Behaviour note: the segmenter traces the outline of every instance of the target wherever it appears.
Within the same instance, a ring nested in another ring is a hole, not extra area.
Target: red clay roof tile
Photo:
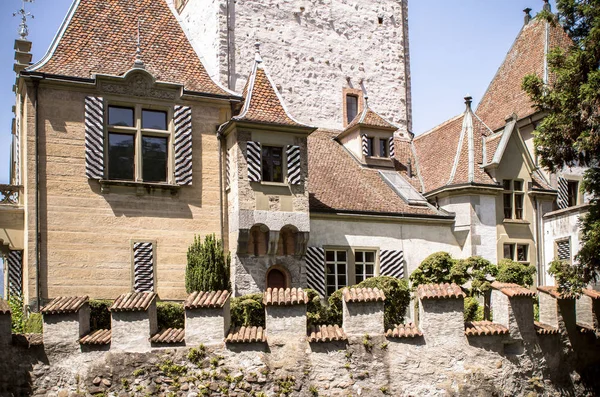
[[[379,129],[386,129],[392,131],[398,130],[398,127],[389,122],[382,117],[371,109],[367,102],[364,107],[362,112],[358,114],[346,128],[344,132],[354,128],[356,126],[362,126]]]
[[[445,284],[422,284],[417,287],[417,296],[421,299],[448,299],[463,298],[466,296],[461,287],[456,284],[443,283]]]
[[[596,331],[592,325],[586,324],[577,322],[576,325],[577,328],[580,333],[585,334],[594,334],[597,332]]]
[[[421,337],[424,335],[414,323],[410,323],[408,324],[401,324],[397,325],[392,329],[387,330],[386,337],[391,338],[410,338]]]
[[[481,336],[502,335],[506,335],[510,332],[507,328],[502,325],[498,324],[488,321],[474,321],[470,322],[465,322],[465,334],[468,336]]]
[[[369,302],[385,301],[385,296],[383,292],[378,288],[345,288],[342,292],[344,300],[348,303]]]
[[[12,334],[12,342],[14,345],[21,346],[28,348],[35,346],[39,346],[43,345],[43,334],[37,333],[30,333],[28,334]]]
[[[229,291],[215,291],[205,292],[201,291],[199,292],[197,291],[190,294],[187,298],[184,304],[184,309],[188,310],[192,309],[205,308],[222,308],[231,295]]]
[[[600,299],[600,292],[595,290],[589,289],[583,289],[582,292],[585,295],[593,299]]]
[[[32,70],[49,74],[85,78],[90,78],[95,74],[122,75],[133,67],[136,53],[138,19],[140,22],[141,56],[146,68],[157,80],[183,84],[186,90],[228,96],[233,95],[220,87],[211,79],[175,17],[164,0],[86,0],[79,3],[55,49],[47,61],[40,66],[32,66]]]
[[[266,331],[261,327],[251,326],[247,327],[243,326],[231,329],[227,336],[225,340],[226,343],[266,343],[267,339],[266,335]]]
[[[536,293],[533,291],[523,287],[517,284],[511,283],[502,283],[495,281],[491,285],[491,287],[501,292],[509,297],[535,297]]]
[[[129,292],[121,295],[115,300],[113,304],[108,310],[112,312],[135,311],[144,311],[148,309],[153,301],[157,298],[157,294],[152,292]]]
[[[558,334],[559,330],[556,328],[546,324],[536,321],[534,321],[534,326],[537,334],[540,335],[551,335]]]
[[[41,309],[41,313],[46,315],[51,314],[55,314],[74,313],[80,310],[82,306],[88,302],[88,296],[82,297],[58,297],[54,299],[48,304]]]
[[[573,299],[576,297],[571,294],[567,293],[562,293],[562,294],[559,292],[557,287],[551,286],[541,286],[537,287],[538,292],[539,291],[547,294],[555,298],[556,299]]]
[[[317,326],[310,326],[308,330],[308,341],[312,343],[319,342],[347,341],[347,337],[345,333],[342,328],[337,325],[319,325]]]
[[[303,289],[299,288],[289,288],[285,289],[281,288],[268,288],[263,294],[263,304],[267,306],[277,306],[304,305],[308,303],[308,295]]]
[[[99,330],[93,331],[88,334],[84,336],[80,339],[80,344],[85,345],[106,345],[110,344],[111,340],[111,329],[101,329]]]
[[[185,329],[175,328],[170,328],[160,331],[151,337],[150,342],[158,344],[180,344],[184,342],[185,333]]]

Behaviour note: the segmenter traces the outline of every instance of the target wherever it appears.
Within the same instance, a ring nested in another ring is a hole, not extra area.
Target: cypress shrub
[[[225,255],[222,242],[212,234],[205,237],[203,242],[199,236],[195,236],[194,241],[188,249],[187,256],[187,263],[185,279],[186,289],[188,293],[196,291],[205,291],[230,290],[230,257]]]

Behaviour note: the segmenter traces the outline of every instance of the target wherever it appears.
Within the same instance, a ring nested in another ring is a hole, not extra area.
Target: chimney
[[[526,25],[531,21],[532,17],[530,13],[532,10],[531,8],[527,8],[522,11],[525,13],[524,21],[524,25]]]
[[[549,4],[549,0],[544,0],[544,4],[543,9],[545,11],[551,12],[551,5]]]
[[[473,99],[470,95],[466,94],[468,95],[464,97],[464,98],[467,109],[467,110],[471,110],[472,99]]]

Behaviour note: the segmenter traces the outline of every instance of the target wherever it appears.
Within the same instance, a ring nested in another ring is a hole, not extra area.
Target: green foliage
[[[24,333],[24,326],[25,316],[23,300],[22,296],[15,294],[10,294],[9,297],[8,303],[11,309],[12,325],[11,325],[13,333]]]
[[[422,284],[432,284],[449,283],[454,282],[453,277],[457,276],[452,274],[452,268],[456,262],[448,252],[438,252],[428,256],[422,262],[410,275],[410,279],[413,289]]]
[[[315,325],[321,325],[328,324],[329,318],[328,310],[326,306],[322,304],[319,293],[312,289],[305,289],[304,291],[307,293],[309,301],[307,305],[307,320],[308,326]]]
[[[584,285],[596,280],[600,265],[600,218],[600,141],[597,134],[600,129],[600,39],[600,5],[597,1],[577,0],[557,0],[559,22],[574,42],[568,49],[553,48],[548,55],[548,64],[553,77],[547,85],[539,76],[531,75],[524,77],[522,86],[534,103],[537,109],[548,115],[538,124],[534,133],[534,143],[542,165],[555,173],[566,167],[577,165],[590,168],[584,174],[582,189],[593,197],[589,213],[581,218],[582,246],[576,257],[579,264],[578,273]],[[569,282],[562,286],[573,293],[577,292],[579,282]],[[542,15],[544,18],[556,21],[556,16]]]
[[[584,282],[584,278],[580,266],[574,266],[566,262],[555,259],[550,264],[548,272],[554,276],[557,286],[559,292],[564,293],[569,293],[580,294],[582,289],[586,286]]]
[[[263,295],[259,293],[257,294],[250,294],[231,299],[230,311],[231,313],[231,322],[233,326],[260,326],[265,327],[265,310],[262,301]]]
[[[533,276],[536,272],[534,265],[527,265],[513,261],[509,259],[502,259],[498,264],[498,268],[497,281],[505,283],[514,283],[526,287],[532,286],[534,281]]]
[[[199,236],[195,236],[194,241],[188,249],[187,256],[187,263],[185,279],[187,293],[195,291],[205,291],[230,290],[230,257],[225,255],[222,242],[221,240],[217,240],[214,234],[206,236],[203,242]]]
[[[23,333],[43,333],[43,319],[42,314],[38,313],[30,313],[23,325]]]
[[[166,302],[157,302],[157,320],[159,329],[178,328],[184,328],[184,309],[182,303]]]
[[[188,360],[193,363],[197,365],[199,365],[206,356],[206,349],[205,347],[202,343],[197,349],[195,348],[191,348],[188,353],[187,356]]]
[[[483,306],[481,306],[476,298],[472,297],[467,297],[464,301],[464,321],[480,321],[484,319],[483,312]]]
[[[539,298],[536,296],[534,299],[533,303],[534,315],[534,321],[540,321],[539,318]]]
[[[158,365],[159,369],[166,375],[171,378],[184,375],[187,373],[187,366],[183,365],[174,364],[172,360],[167,359],[162,363]]]
[[[91,331],[102,329],[111,329],[111,318],[110,314],[109,309],[113,302],[114,301],[108,300],[89,300],[90,312],[90,327]]]
[[[355,286],[359,288],[378,288],[383,291],[386,297],[384,305],[384,321],[386,329],[391,328],[395,325],[403,323],[406,310],[410,302],[410,292],[406,281],[387,276],[380,276],[367,279]],[[330,296],[328,300],[329,306],[327,312],[327,322],[330,324],[342,325],[342,288]]]

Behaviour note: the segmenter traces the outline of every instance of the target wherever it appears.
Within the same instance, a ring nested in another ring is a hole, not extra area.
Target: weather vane
[[[19,15],[21,18],[21,22],[19,26],[19,34],[22,40],[26,39],[29,33],[27,23],[27,18],[30,17],[34,20],[34,15],[29,12],[25,11],[25,3],[33,3],[34,0],[22,0],[22,8],[17,11],[13,13],[13,17]]]

